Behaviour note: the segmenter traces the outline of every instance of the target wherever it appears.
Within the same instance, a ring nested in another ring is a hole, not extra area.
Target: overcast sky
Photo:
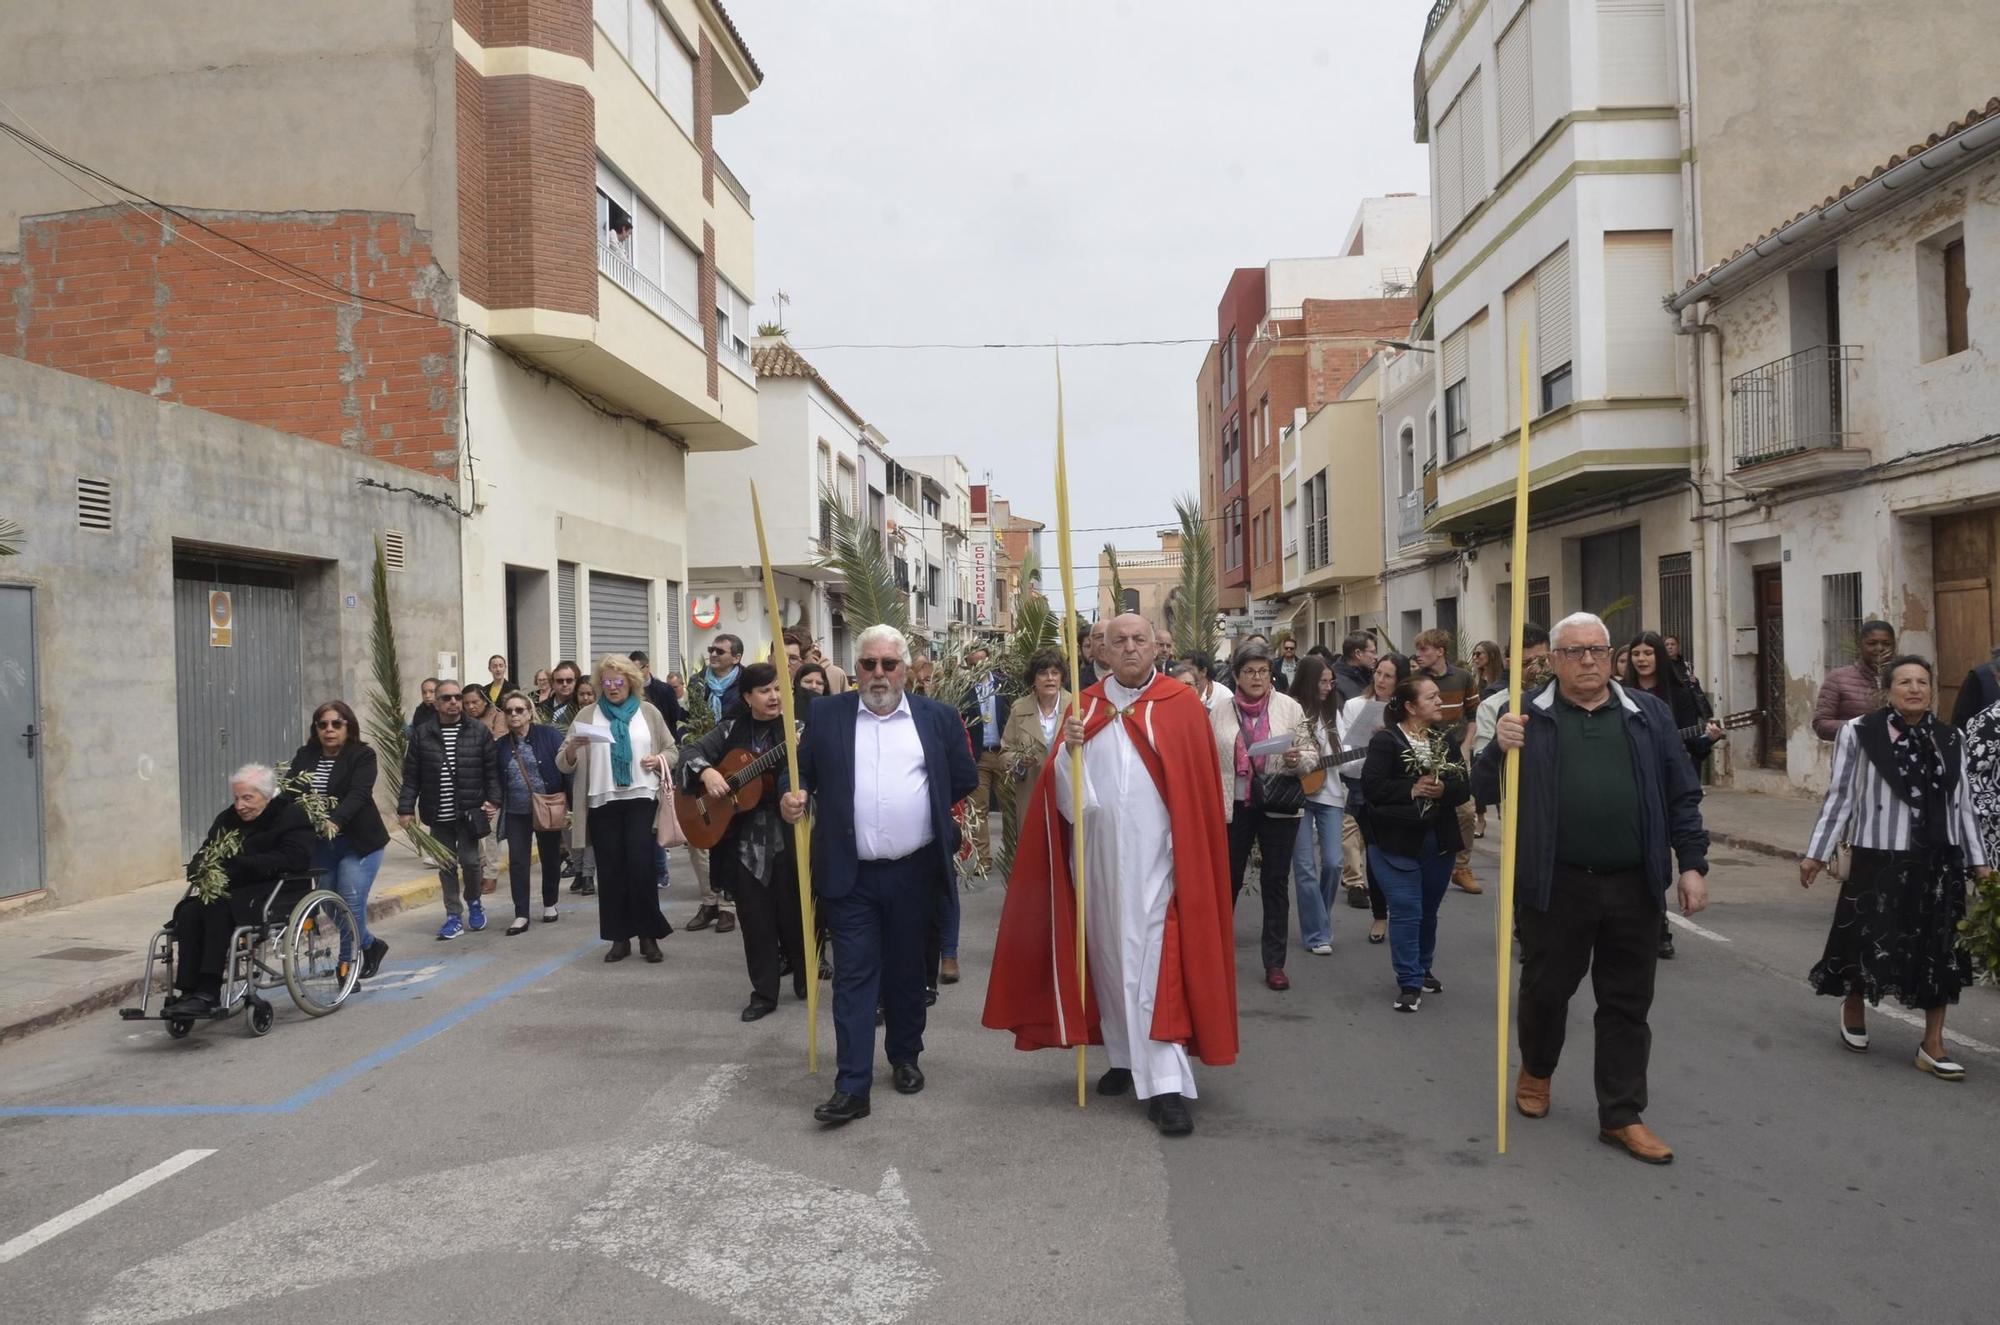
[[[717,148],[751,193],[756,221],[756,316],[772,318],[774,290],[787,293],[790,339],[901,455],[956,452],[1022,514],[1053,524],[1053,356],[1048,350],[843,350],[832,344],[1212,338],[1217,303],[1231,270],[1281,257],[1335,254],[1361,197],[1425,189],[1425,151],[1411,141],[1411,73],[1427,5],[1328,0],[1214,3],[1017,0],[999,4],[728,0],[728,8],[766,76],[747,108],[717,121]],[[1066,350],[1063,361],[1079,598],[1090,594],[1101,544],[1144,549],[1197,479],[1194,380],[1205,346]],[[1056,547],[1044,541],[1053,590]]]

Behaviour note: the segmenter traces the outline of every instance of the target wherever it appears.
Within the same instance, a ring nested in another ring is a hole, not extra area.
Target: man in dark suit
[[[812,850],[816,887],[832,944],[838,1072],[834,1093],[813,1115],[824,1124],[843,1124],[868,1115],[873,1074],[875,1011],[879,1003],[885,1013],[885,1046],[897,1092],[912,1095],[925,1086],[918,1063],[926,1019],[926,944],[928,931],[954,880],[952,861],[960,844],[952,806],[976,790],[978,777],[959,714],[946,704],[907,692],[909,644],[893,626],[873,626],[859,636],[854,690],[814,701],[799,767],[803,790],[785,794],[780,810],[789,823],[805,816],[807,792],[818,795]]]

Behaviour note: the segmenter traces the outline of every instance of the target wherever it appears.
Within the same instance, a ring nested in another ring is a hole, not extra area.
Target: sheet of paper
[[[570,726],[569,733],[572,737],[581,739],[588,743],[611,743],[613,738],[608,724],[602,724],[583,721],[577,721]]]
[[[1288,735],[1277,735],[1251,744],[1246,751],[1250,757],[1268,757],[1281,754],[1292,748],[1292,738]]]

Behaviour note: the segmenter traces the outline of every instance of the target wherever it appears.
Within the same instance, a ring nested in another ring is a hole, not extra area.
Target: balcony
[[[700,318],[636,269],[622,249],[602,241],[598,246],[598,268],[601,273],[643,304],[699,348],[705,343]]]
[[[1425,513],[1435,501],[1435,484],[1434,471],[1427,471],[1427,486],[1414,489],[1397,497],[1397,553],[1403,556],[1421,556],[1450,546],[1450,538],[1446,533],[1425,529]]]
[[[1809,347],[1736,376],[1731,382],[1734,465],[1743,483],[1773,487],[1865,467],[1872,460],[1867,450],[1854,445],[1854,435],[1847,427],[1848,378],[1860,360],[1859,346],[1823,345]]]

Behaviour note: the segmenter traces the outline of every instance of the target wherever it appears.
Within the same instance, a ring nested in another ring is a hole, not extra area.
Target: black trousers
[[[227,963],[229,939],[236,926],[254,923],[277,883],[273,882],[237,888],[206,904],[190,893],[177,904],[172,916],[175,938],[175,985],[184,992],[216,993]]]
[[[505,815],[505,837],[509,854],[509,882],[516,917],[527,918],[530,910],[530,844],[538,854],[542,876],[541,887],[544,908],[555,908],[559,899],[562,831],[538,831],[533,828],[532,811]]]
[[[727,872],[727,886],[735,900],[746,965],[755,998],[776,1004],[780,990],[780,953],[788,961],[797,987],[803,988],[805,965],[803,954],[802,917],[793,853],[788,850],[778,854],[768,881],[758,880],[734,864]],[[735,853],[734,842],[717,847],[717,860],[723,852]]]
[[[1228,826],[1228,837],[1233,903],[1243,888],[1252,844],[1262,852],[1259,879],[1263,910],[1261,953],[1264,968],[1281,968],[1285,965],[1289,930],[1290,880],[1293,852],[1301,822],[1298,816],[1274,815],[1247,804],[1237,804]]]
[[[596,863],[601,938],[610,941],[664,938],[670,931],[659,904],[654,867],[654,824],[659,802],[651,798],[607,801],[588,810],[587,830]]]
[[[1647,1104],[1647,1071],[1652,1037],[1647,1019],[1654,992],[1662,901],[1640,870],[1595,875],[1558,864],[1554,872],[1550,905],[1546,912],[1522,905],[1517,914],[1522,957],[1518,1027],[1524,1070],[1536,1077],[1553,1076],[1564,1044],[1568,1003],[1588,972],[1595,997],[1595,1082],[1601,1128],[1618,1128],[1638,1121]]]
[[[849,1094],[867,1096],[872,1083],[877,1006],[885,1012],[885,1052],[890,1063],[916,1063],[922,1051],[927,1012],[925,997],[925,929],[932,921],[942,871],[952,868],[935,844],[893,861],[860,861],[854,888],[842,897],[821,899],[819,910],[826,918],[835,960],[833,1008],[838,1069],[835,1088]]]

